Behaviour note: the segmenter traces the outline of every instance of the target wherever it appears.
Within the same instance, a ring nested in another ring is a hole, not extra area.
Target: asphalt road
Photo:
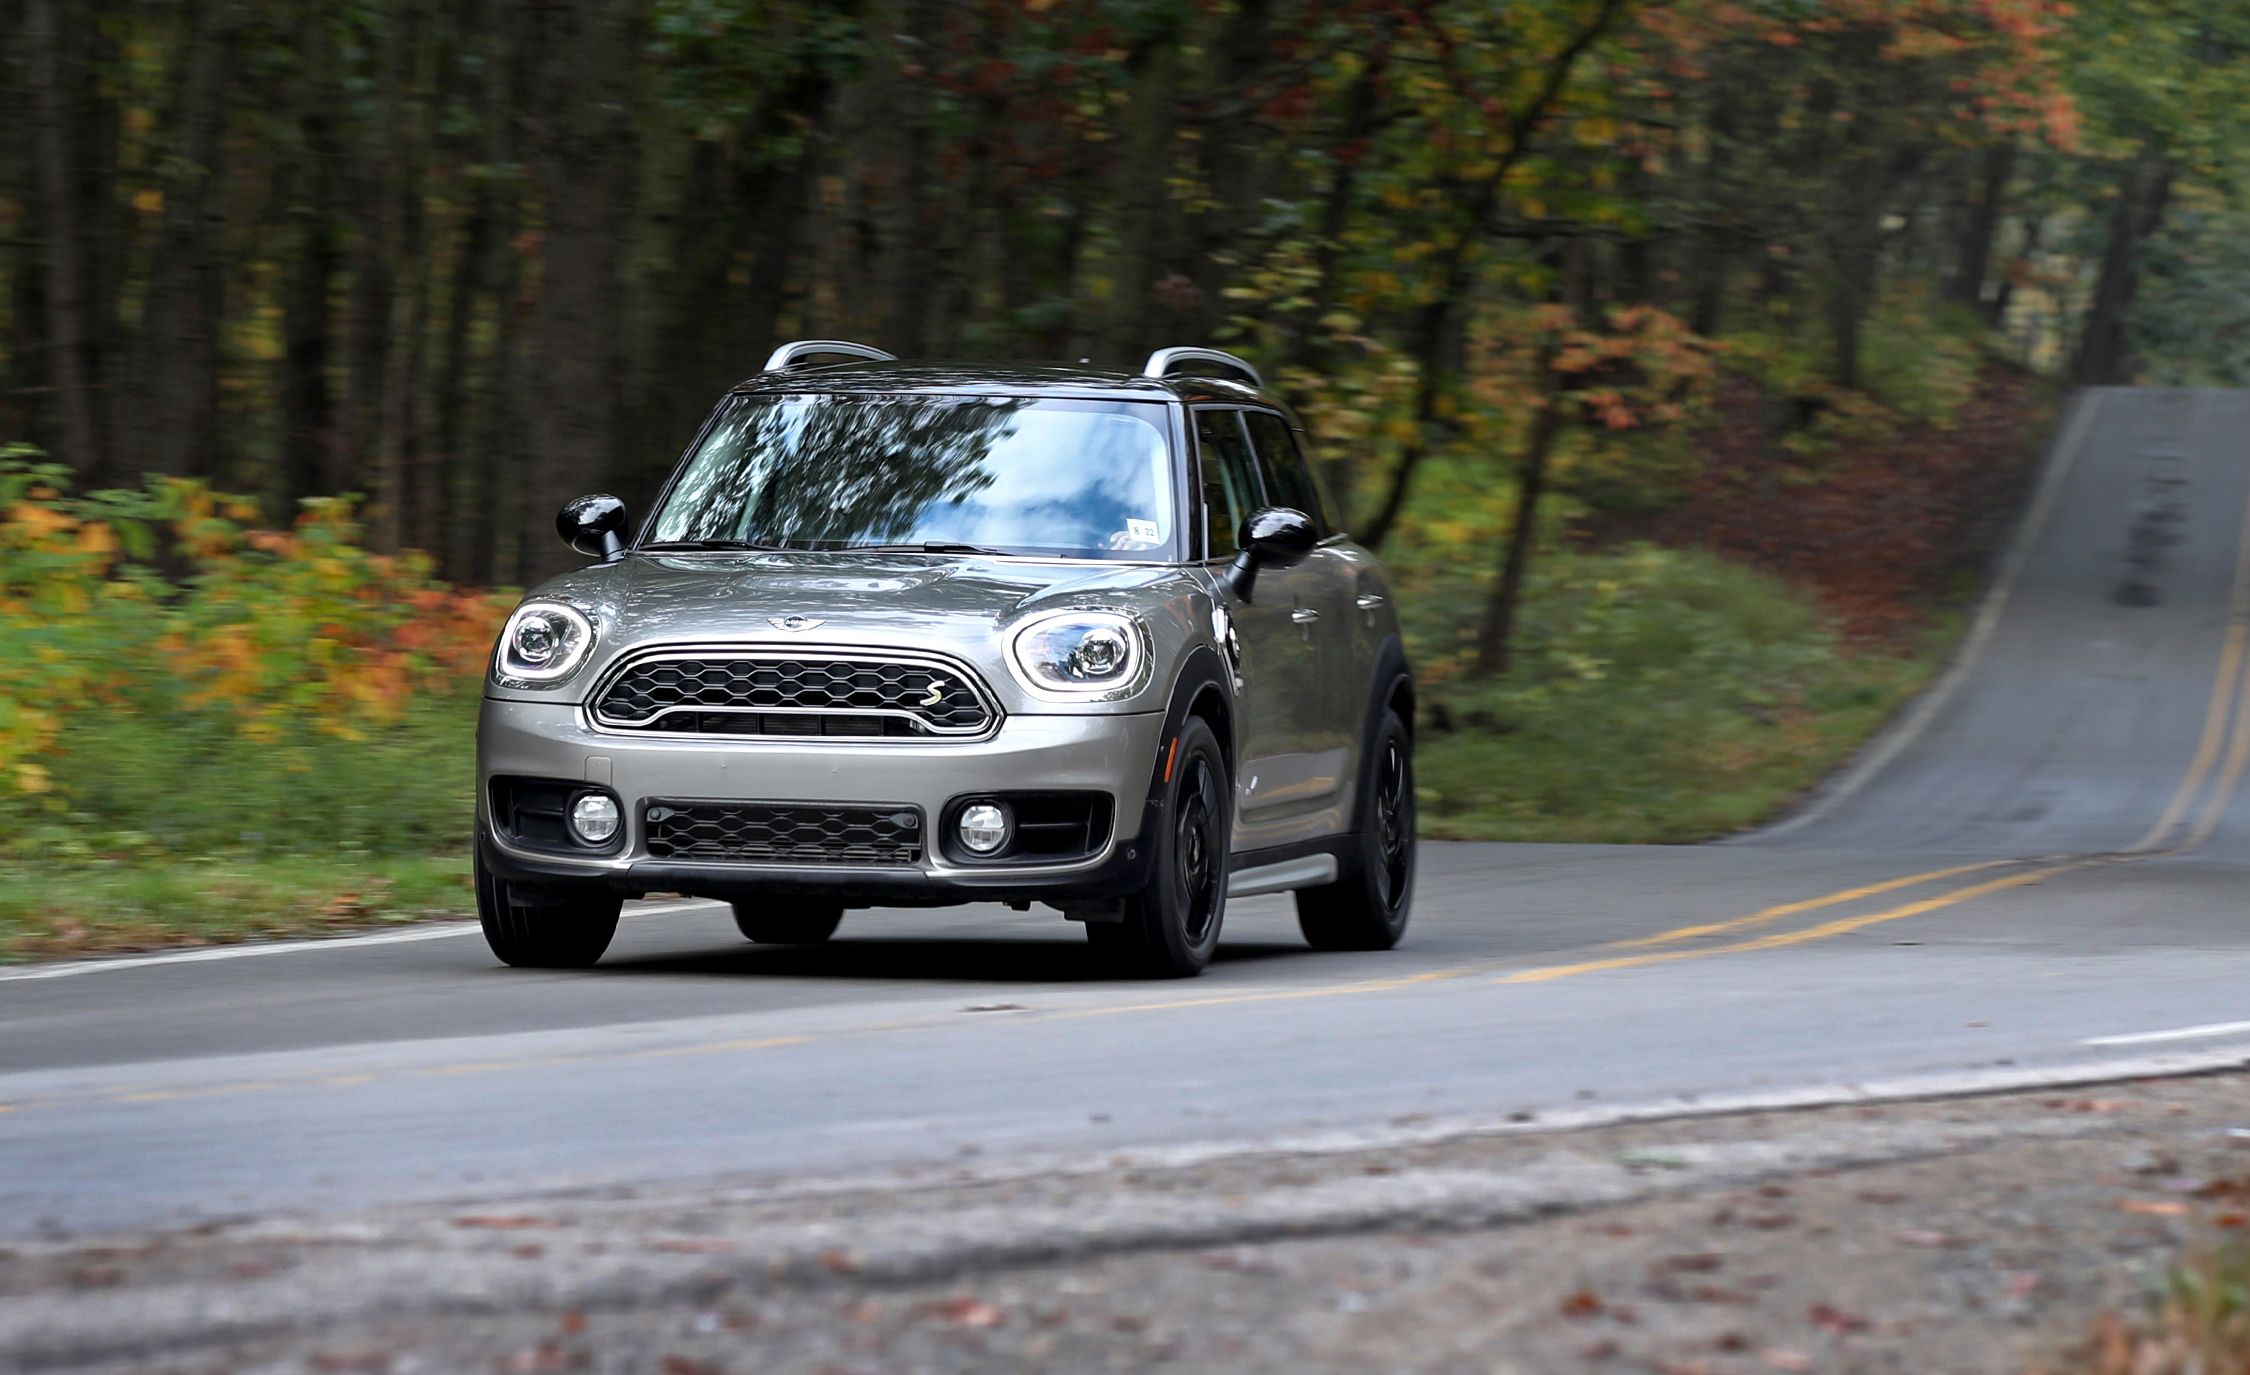
[[[2163,1055],[2250,1055],[2250,809],[2238,804],[2250,731],[2250,394],[2134,391],[2089,394],[2068,417],[2025,525],[1954,675],[1797,817],[1759,836],[1697,848],[1429,845],[1409,942],[1387,955],[1319,955],[1304,948],[1282,898],[1236,903],[1216,967],[1190,984],[1107,983],[1074,926],[996,908],[857,914],[826,948],[746,947],[720,907],[672,904],[630,919],[599,969],[564,975],[500,969],[470,928],[436,928],[326,944],[0,972],[0,1237],[708,1176],[754,1179],[1070,1160],[1475,1119],[1554,1119],[1646,1105],[2147,1068]]]

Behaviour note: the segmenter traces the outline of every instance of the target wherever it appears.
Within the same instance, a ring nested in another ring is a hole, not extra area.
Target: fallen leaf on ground
[[[1958,1247],[1964,1244],[1961,1238],[1946,1232],[1922,1229],[1903,1229],[1894,1234],[1900,1244],[1912,1247],[1934,1249]]]
[[[1582,1289],[1571,1294],[1559,1304],[1559,1311],[1564,1317],[1575,1320],[1588,1320],[1599,1316],[1607,1310],[1607,1305],[1598,1295],[1589,1290]]]
[[[552,1343],[542,1343],[534,1347],[519,1351],[505,1360],[500,1368],[504,1375],[543,1375],[583,1368],[591,1363],[588,1353]]]
[[[998,1307],[988,1302],[964,1295],[941,1300],[929,1305],[926,1311],[939,1318],[971,1328],[988,1329],[1003,1325],[1006,1317]]]
[[[2141,1215],[2173,1217],[2186,1215],[2189,1210],[2188,1205],[2179,1201],[2163,1200],[2128,1199],[2121,1202],[2120,1207],[2124,1212]]]
[[[1660,1268],[1673,1271],[1697,1273],[1717,1270],[1724,1264],[1724,1257],[1718,1253],[1699,1252],[1669,1256],[1657,1262]]]
[[[1836,1333],[1846,1333],[1866,1330],[1871,1325],[1867,1319],[1825,1302],[1816,1302],[1808,1307],[1807,1319],[1816,1326]]]
[[[466,1215],[453,1219],[453,1225],[459,1227],[503,1230],[555,1228],[561,1225],[553,1220],[526,1216],[484,1215]]]

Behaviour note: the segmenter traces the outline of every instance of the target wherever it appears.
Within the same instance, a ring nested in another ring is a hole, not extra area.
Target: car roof
[[[907,392],[965,395],[1043,396],[1061,398],[1261,404],[1289,414],[1279,398],[1243,382],[1183,373],[1154,379],[1140,374],[1069,366],[877,362],[854,362],[757,374],[734,387],[731,394],[893,394]]]

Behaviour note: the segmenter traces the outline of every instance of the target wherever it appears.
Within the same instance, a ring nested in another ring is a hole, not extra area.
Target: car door
[[[1243,413],[1269,504],[1294,508],[1314,519],[1324,542],[1291,573],[1292,621],[1312,653],[1312,676],[1297,684],[1301,717],[1299,748],[1305,753],[1293,766],[1293,786],[1303,801],[1333,810],[1329,830],[1348,828],[1344,811],[1365,712],[1368,672],[1361,659],[1354,602],[1359,572],[1340,543],[1304,455],[1287,421],[1278,413],[1253,409]]]
[[[1305,566],[1261,569],[1249,600],[1237,596],[1226,576],[1242,520],[1253,511],[1270,504],[1239,408],[1205,407],[1192,411],[1205,519],[1206,554],[1215,598],[1230,620],[1239,654],[1236,722],[1239,762],[1236,790],[1236,851],[1279,845],[1321,834],[1316,821],[1321,802],[1307,792],[1314,744],[1306,735],[1315,718],[1306,708],[1306,689],[1317,668],[1317,647],[1296,613],[1304,604]]]

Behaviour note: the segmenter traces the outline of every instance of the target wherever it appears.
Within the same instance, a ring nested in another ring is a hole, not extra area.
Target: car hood
[[[582,692],[620,655],[662,644],[703,644],[909,648],[948,654],[977,666],[1002,697],[1011,696],[1004,659],[1006,635],[1015,625],[1045,611],[1097,607],[1137,612],[1185,630],[1194,623],[1200,587],[1179,567],[991,557],[779,551],[764,553],[634,554],[616,563],[577,570],[538,589],[533,596],[574,602],[594,617],[598,626],[595,659],[572,680]]]

